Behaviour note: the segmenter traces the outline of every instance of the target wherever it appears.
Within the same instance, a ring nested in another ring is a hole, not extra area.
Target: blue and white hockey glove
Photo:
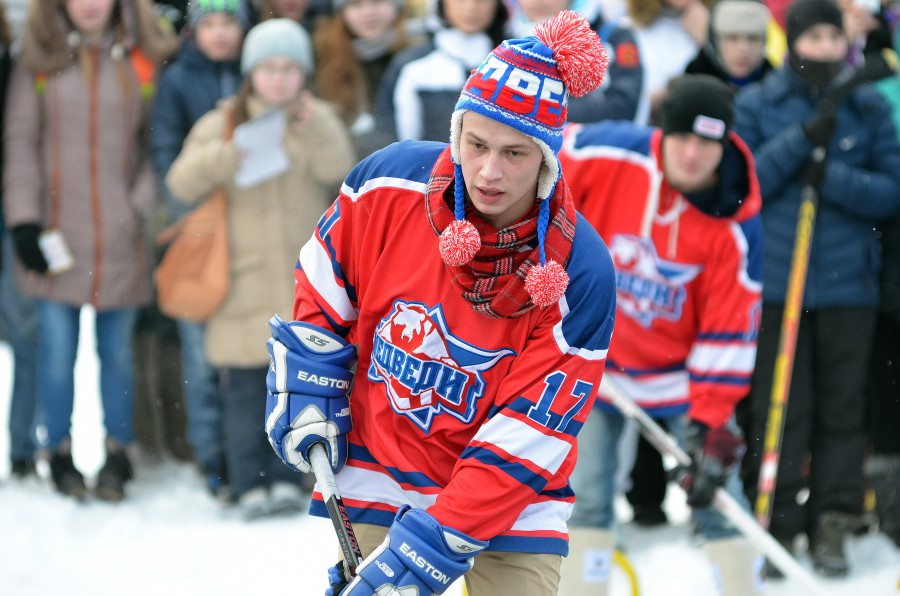
[[[351,429],[349,395],[354,375],[353,368],[356,361],[356,348],[338,336],[315,325],[297,321],[287,323],[276,315],[268,322],[273,336],[267,343],[270,360],[267,382],[266,418],[265,425],[270,444],[282,460],[288,465],[302,472],[311,472],[308,450],[316,443],[325,444],[332,468],[337,472],[347,460],[348,442],[347,435]]]
[[[487,542],[474,539],[454,529],[443,526],[432,516],[422,509],[413,509],[404,504],[399,510],[384,542],[357,567],[357,577],[341,592],[340,596],[370,596],[374,594],[419,595],[443,594],[456,580],[472,568],[475,556],[488,546]]]

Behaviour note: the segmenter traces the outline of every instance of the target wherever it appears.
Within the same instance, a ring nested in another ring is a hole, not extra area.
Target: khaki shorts
[[[511,594],[518,596],[556,596],[560,577],[561,555],[487,551],[476,556],[474,568],[465,577],[468,596],[501,596]],[[388,528],[370,524],[354,524],[354,530],[364,557],[368,556],[385,538]]]

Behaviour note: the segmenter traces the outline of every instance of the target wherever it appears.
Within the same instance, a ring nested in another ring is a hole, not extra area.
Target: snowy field
[[[336,561],[338,549],[329,521],[305,515],[243,523],[233,509],[223,508],[207,496],[201,480],[188,464],[137,461],[135,479],[129,486],[127,499],[118,505],[90,500],[81,504],[55,494],[47,478],[22,482],[10,481],[7,426],[11,376],[11,354],[7,345],[0,343],[0,596],[238,596],[264,594],[322,595],[327,585],[326,569]],[[624,523],[621,531],[643,596],[712,596],[715,592],[708,562],[690,542],[685,505],[676,490],[670,490],[666,506],[673,524],[660,530],[645,530]],[[854,538],[848,547],[854,572],[848,579],[823,582],[833,595],[884,596],[900,594],[900,552],[883,536],[872,534]],[[83,333],[77,365],[78,384],[73,427],[74,459],[91,483],[102,464],[97,366],[92,333]],[[782,580],[760,587],[764,596],[803,596],[802,585]],[[632,594],[624,573],[614,569],[612,596]],[[93,315],[86,310],[82,323],[83,330],[93,330]],[[455,585],[447,594],[459,596],[461,589]],[[628,519],[627,507],[621,503],[622,518]],[[809,569],[809,560],[801,558],[801,564]]]

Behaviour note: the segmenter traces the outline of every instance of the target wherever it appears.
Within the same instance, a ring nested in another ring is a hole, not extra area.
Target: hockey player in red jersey
[[[609,245],[617,276],[617,321],[606,373],[655,418],[664,420],[695,460],[685,483],[698,530],[706,539],[705,547],[719,576],[721,594],[744,595],[754,591],[754,552],[719,513],[709,508],[714,489],[723,485],[741,502],[747,505],[735,467],[743,448],[732,417],[736,403],[748,394],[755,358],[761,291],[761,200],[751,152],[730,129],[733,117],[733,94],[723,82],[706,75],[687,75],[672,83],[662,107],[660,129],[641,127],[624,121],[568,127],[560,159],[576,205]],[[566,596],[605,595],[608,577],[583,561],[611,560],[619,439],[623,431],[623,419],[605,399],[601,388],[595,409],[579,436],[579,459],[571,481],[578,499],[570,523],[570,555],[563,566],[563,592]]]
[[[293,322],[273,318],[266,426],[272,445],[289,466],[308,471],[310,445],[324,442],[365,559],[349,587],[333,577],[331,593],[355,596],[382,593],[440,594],[464,574],[470,596],[556,596],[561,557],[567,553],[567,522],[574,499],[568,480],[575,461],[575,438],[590,411],[601,379],[615,316],[614,270],[607,250],[596,231],[575,210],[557,160],[569,94],[579,96],[599,86],[608,60],[597,36],[579,15],[566,10],[526,38],[504,41],[468,78],[450,122],[450,144],[410,141],[395,144],[363,160],[347,177],[336,202],[319,220],[315,234],[299,251]],[[320,494],[315,494],[310,513],[326,515]],[[339,346],[324,356],[314,344]]]

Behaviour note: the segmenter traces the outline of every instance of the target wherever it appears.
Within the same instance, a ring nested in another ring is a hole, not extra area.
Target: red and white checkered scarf
[[[517,318],[535,307],[525,289],[524,282],[529,269],[540,262],[537,238],[537,220],[539,204],[536,200],[534,206],[523,219],[507,228],[498,230],[476,215],[471,204],[466,204],[466,218],[475,225],[481,237],[481,248],[470,263],[458,267],[443,265],[450,271],[452,281],[475,311],[490,317],[501,318]],[[545,253],[548,260],[552,259],[565,266],[568,262],[575,231],[576,212],[569,189],[561,177],[549,201],[550,219],[545,240]],[[425,196],[427,216],[437,238],[454,219],[453,202],[454,168],[448,147],[439,157],[432,170]],[[531,250],[521,250],[528,245]]]

